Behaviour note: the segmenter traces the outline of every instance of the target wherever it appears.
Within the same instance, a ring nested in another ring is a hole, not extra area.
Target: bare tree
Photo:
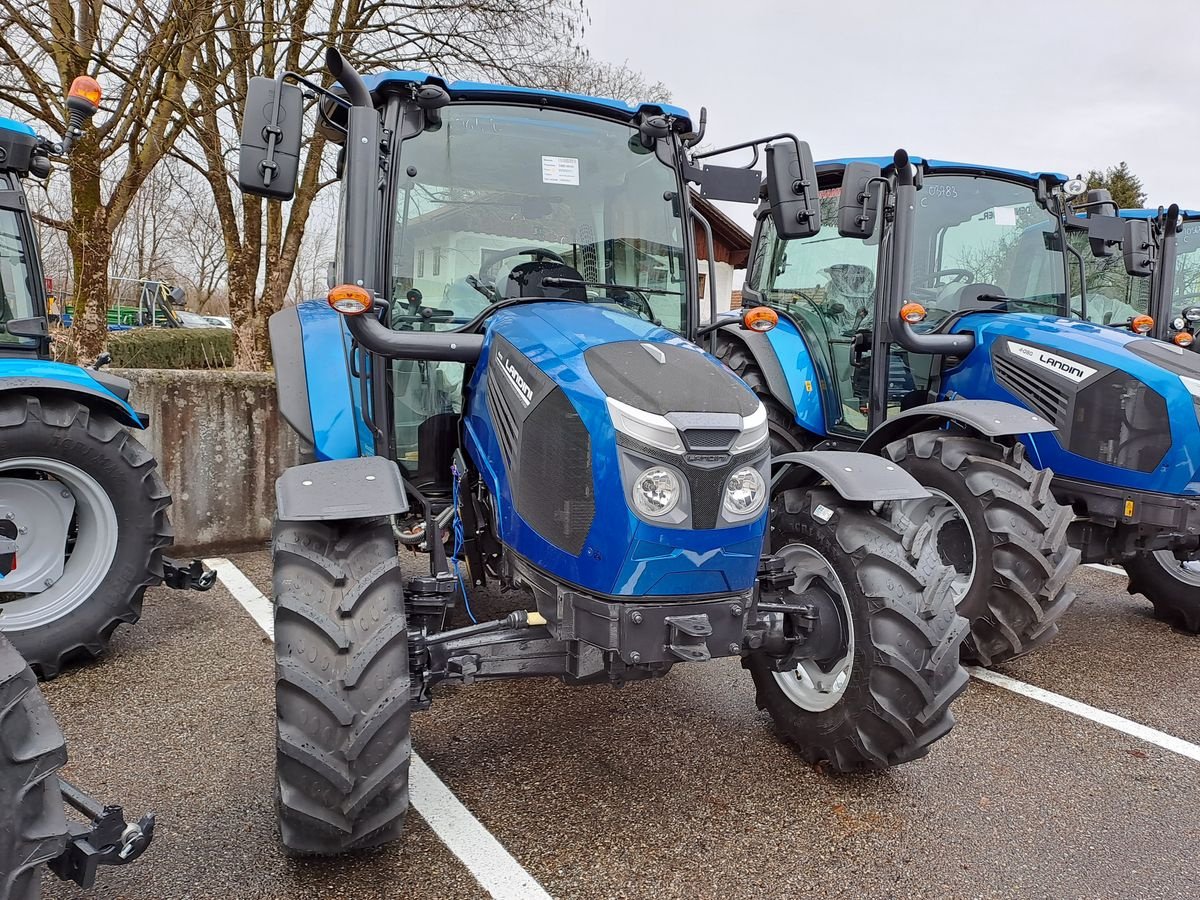
[[[49,224],[66,232],[72,260],[75,304],[80,353],[87,358],[102,352],[107,339],[106,316],[112,235],[126,215],[144,181],[178,137],[182,123],[180,111],[199,48],[204,40],[216,40],[212,0],[128,0],[120,4],[91,0],[0,0],[0,50],[10,61],[0,72],[0,100],[55,134],[64,132],[63,89],[79,74],[93,75],[109,92],[100,117],[77,144],[70,162],[71,217],[51,220]]]
[[[346,0],[222,0],[218,25],[200,45],[196,66],[194,95],[189,95],[187,123],[191,153],[181,149],[180,157],[196,168],[211,186],[227,255],[230,308],[237,336],[237,365],[247,368],[264,368],[268,358],[266,319],[281,306],[292,283],[309,216],[318,193],[334,179],[329,163],[322,160],[327,139],[317,133],[306,141],[295,198],[288,205],[242,196],[234,185],[237,136],[241,126],[241,107],[250,77],[292,70],[331,82],[322,70],[324,48],[334,45],[363,68],[423,69],[508,80],[536,81],[561,52],[577,54],[576,33],[586,14],[581,0],[470,0],[466,2],[410,2]]]
[[[617,64],[596,59],[585,50],[577,50],[574,54],[564,56],[562,62],[556,62],[541,73],[540,86],[555,90],[618,99],[633,103],[668,103],[671,99],[671,91],[662,81],[652,82],[642,73],[625,63]]]

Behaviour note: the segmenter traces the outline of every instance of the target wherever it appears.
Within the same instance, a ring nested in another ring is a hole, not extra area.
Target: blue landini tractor
[[[841,160],[817,165],[823,222],[833,228],[800,240],[778,236],[770,216],[760,215],[745,297],[779,311],[780,325],[762,336],[724,330],[720,353],[766,403],[777,446],[857,448],[883,454],[911,472],[935,498],[891,504],[892,518],[930,527],[941,558],[954,564],[964,583],[958,610],[972,622],[965,653],[986,665],[1009,658],[1047,641],[1071,598],[1064,584],[1078,560],[1121,563],[1161,617],[1192,632],[1200,629],[1200,581],[1185,564],[1200,550],[1200,357],[1141,334],[1150,324],[1129,317],[1120,330],[1085,320],[1069,288],[1084,260],[1067,242],[1068,200],[1084,187],[1059,175],[911,158],[901,150],[895,157]],[[1096,232],[1097,245],[1122,241],[1122,234]]]
[[[771,468],[766,410],[752,392],[699,346],[696,234],[711,233],[689,199],[692,185],[712,199],[755,200],[760,176],[752,170],[701,165],[689,152],[701,136],[684,109],[395,72],[363,78],[331,49],[326,64],[341,87],[330,94],[294,73],[251,81],[244,116],[239,180],[245,192],[286,201],[294,192],[306,89],[316,95],[320,126],[338,144],[342,194],[336,272],[327,301],[283,310],[269,324],[282,413],[315,461],[285,471],[277,485],[278,520],[273,547],[277,668],[278,803],[284,847],[294,853],[331,854],[380,844],[398,837],[407,810],[411,712],[430,706],[437,684],[549,675],[573,684],[613,684],[664,675],[675,665],[728,657],[743,661],[779,731],[809,760],[843,771],[882,768],[919,757],[953,725],[949,705],[966,683],[957,656],[966,623],[955,615],[951,573],[872,511],[879,499],[927,495],[908,474],[880,457],[851,453],[802,453],[786,463],[790,483],[773,509],[768,503]],[[807,146],[787,135],[771,142],[772,208],[781,231],[803,235],[815,230],[815,179]],[[499,618],[475,620],[486,584],[499,584],[517,608]],[[429,553],[429,574],[405,575],[397,557],[401,546]],[[762,310],[744,316],[744,327],[768,328],[775,316]],[[450,627],[460,604],[473,623]]]
[[[130,405],[130,382],[100,370],[104,359],[90,369],[50,360],[47,298],[37,242],[23,184],[26,177],[47,178],[53,157],[65,155],[99,105],[101,92],[92,78],[77,79],[67,103],[72,117],[62,144],[39,137],[29,126],[0,118],[0,629],[41,677],[53,677],[67,662],[100,655],[118,625],[138,621],[145,589],[164,581],[176,587],[207,588],[214,578],[197,563],[184,565],[162,555],[173,539],[167,513],[171,498],[156,469],[156,461],[128,429],[145,429],[149,419]]]

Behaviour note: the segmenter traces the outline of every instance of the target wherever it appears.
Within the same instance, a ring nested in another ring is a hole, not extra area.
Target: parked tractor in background
[[[342,195],[336,283],[325,304],[302,304],[272,317],[271,336],[281,412],[317,461],[285,471],[277,485],[278,521],[273,545],[277,663],[277,780],[282,842],[289,852],[331,854],[377,845],[399,837],[407,808],[411,712],[431,705],[437,684],[549,675],[573,684],[618,683],[663,675],[678,663],[733,656],[750,668],[762,704],[805,758],[845,771],[879,768],[917,758],[952,727],[951,701],[966,685],[957,650],[967,625],[955,614],[950,570],[921,557],[921,546],[873,513],[878,500],[927,496],[911,477],[879,457],[850,453],[807,453],[790,461],[792,485],[770,512],[770,555],[761,556],[768,524],[769,440],[765,408],[745,386],[693,343],[700,331],[693,225],[707,226],[690,204],[689,183],[715,199],[754,199],[760,182],[756,171],[700,165],[690,153],[701,133],[679,108],[394,72],[363,79],[332,49],[326,63],[342,92],[331,94],[293,73],[250,81],[238,178],[245,192],[286,201],[294,192],[305,89],[321,94],[321,127],[339,145]],[[768,166],[785,189],[771,209],[781,229],[812,235],[817,227],[811,158],[802,142],[784,136],[770,145]],[[500,618],[476,622],[471,598],[490,582],[516,590],[517,608]],[[429,553],[429,574],[405,578],[397,560],[400,545]],[[746,315],[744,327],[769,328],[774,316],[767,311]],[[460,604],[474,624],[450,627]]]
[[[779,310],[782,324],[761,339],[728,331],[723,355],[766,400],[782,446],[849,446],[888,454],[946,503],[894,503],[893,515],[936,529],[942,555],[974,578],[958,609],[973,622],[967,653],[984,664],[1006,659],[1046,641],[1071,599],[1065,583],[1077,561],[1121,563],[1161,617],[1186,630],[1200,631],[1200,582],[1185,566],[1200,549],[1200,421],[1200,358],[1140,334],[1147,322],[1122,330],[1072,318],[1067,201],[1084,187],[1059,175],[911,158],[901,151],[894,158],[843,160],[817,165],[825,219],[838,234],[790,241],[775,234],[771,218],[761,214],[744,298]],[[846,281],[860,284],[856,297],[846,297]],[[992,416],[976,402],[998,403]]]
[[[22,179],[48,177],[52,157],[65,154],[99,105],[100,89],[92,79],[80,79],[71,87],[72,128],[62,145],[37,136],[29,126],[0,118],[0,629],[41,677],[52,677],[68,662],[101,654],[118,625],[138,621],[145,587],[161,583],[204,589],[214,578],[195,561],[187,566],[162,556],[173,540],[167,512],[171,501],[152,456],[128,430],[146,428],[147,418],[130,406],[130,382],[94,367],[88,368],[51,361],[46,291],[38,248]]]

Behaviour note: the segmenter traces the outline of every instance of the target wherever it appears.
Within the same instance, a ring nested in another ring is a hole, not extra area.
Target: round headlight
[[[1187,326],[1187,320],[1180,315],[1172,320],[1172,328],[1179,332]]]
[[[679,479],[671,470],[657,466],[641,472],[634,481],[632,493],[634,505],[638,512],[648,517],[660,517],[672,511],[678,504],[681,492]]]
[[[764,506],[767,495],[766,485],[762,476],[756,468],[748,466],[736,471],[730,478],[727,484],[723,503],[725,511],[732,516],[741,517],[757,514]]]

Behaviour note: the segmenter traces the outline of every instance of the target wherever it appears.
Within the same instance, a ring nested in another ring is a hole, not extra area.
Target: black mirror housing
[[[303,122],[303,93],[297,85],[281,83],[271,78],[259,76],[250,80],[244,109],[239,162],[239,186],[244,193],[269,199],[290,200],[294,197],[298,174],[299,155]]]
[[[810,148],[806,142],[786,140],[767,146],[765,153],[767,198],[773,223],[779,238],[784,240],[801,239],[817,235],[821,226],[816,172]]]
[[[1124,222],[1122,246],[1125,269],[1130,276],[1141,277],[1149,276],[1152,272],[1154,263],[1154,244],[1151,232],[1151,222],[1146,219],[1126,219]]]
[[[845,167],[838,204],[837,229],[841,237],[866,239],[874,233],[882,199],[882,183],[872,181],[881,177],[881,168],[877,165],[865,162],[851,162]]]

